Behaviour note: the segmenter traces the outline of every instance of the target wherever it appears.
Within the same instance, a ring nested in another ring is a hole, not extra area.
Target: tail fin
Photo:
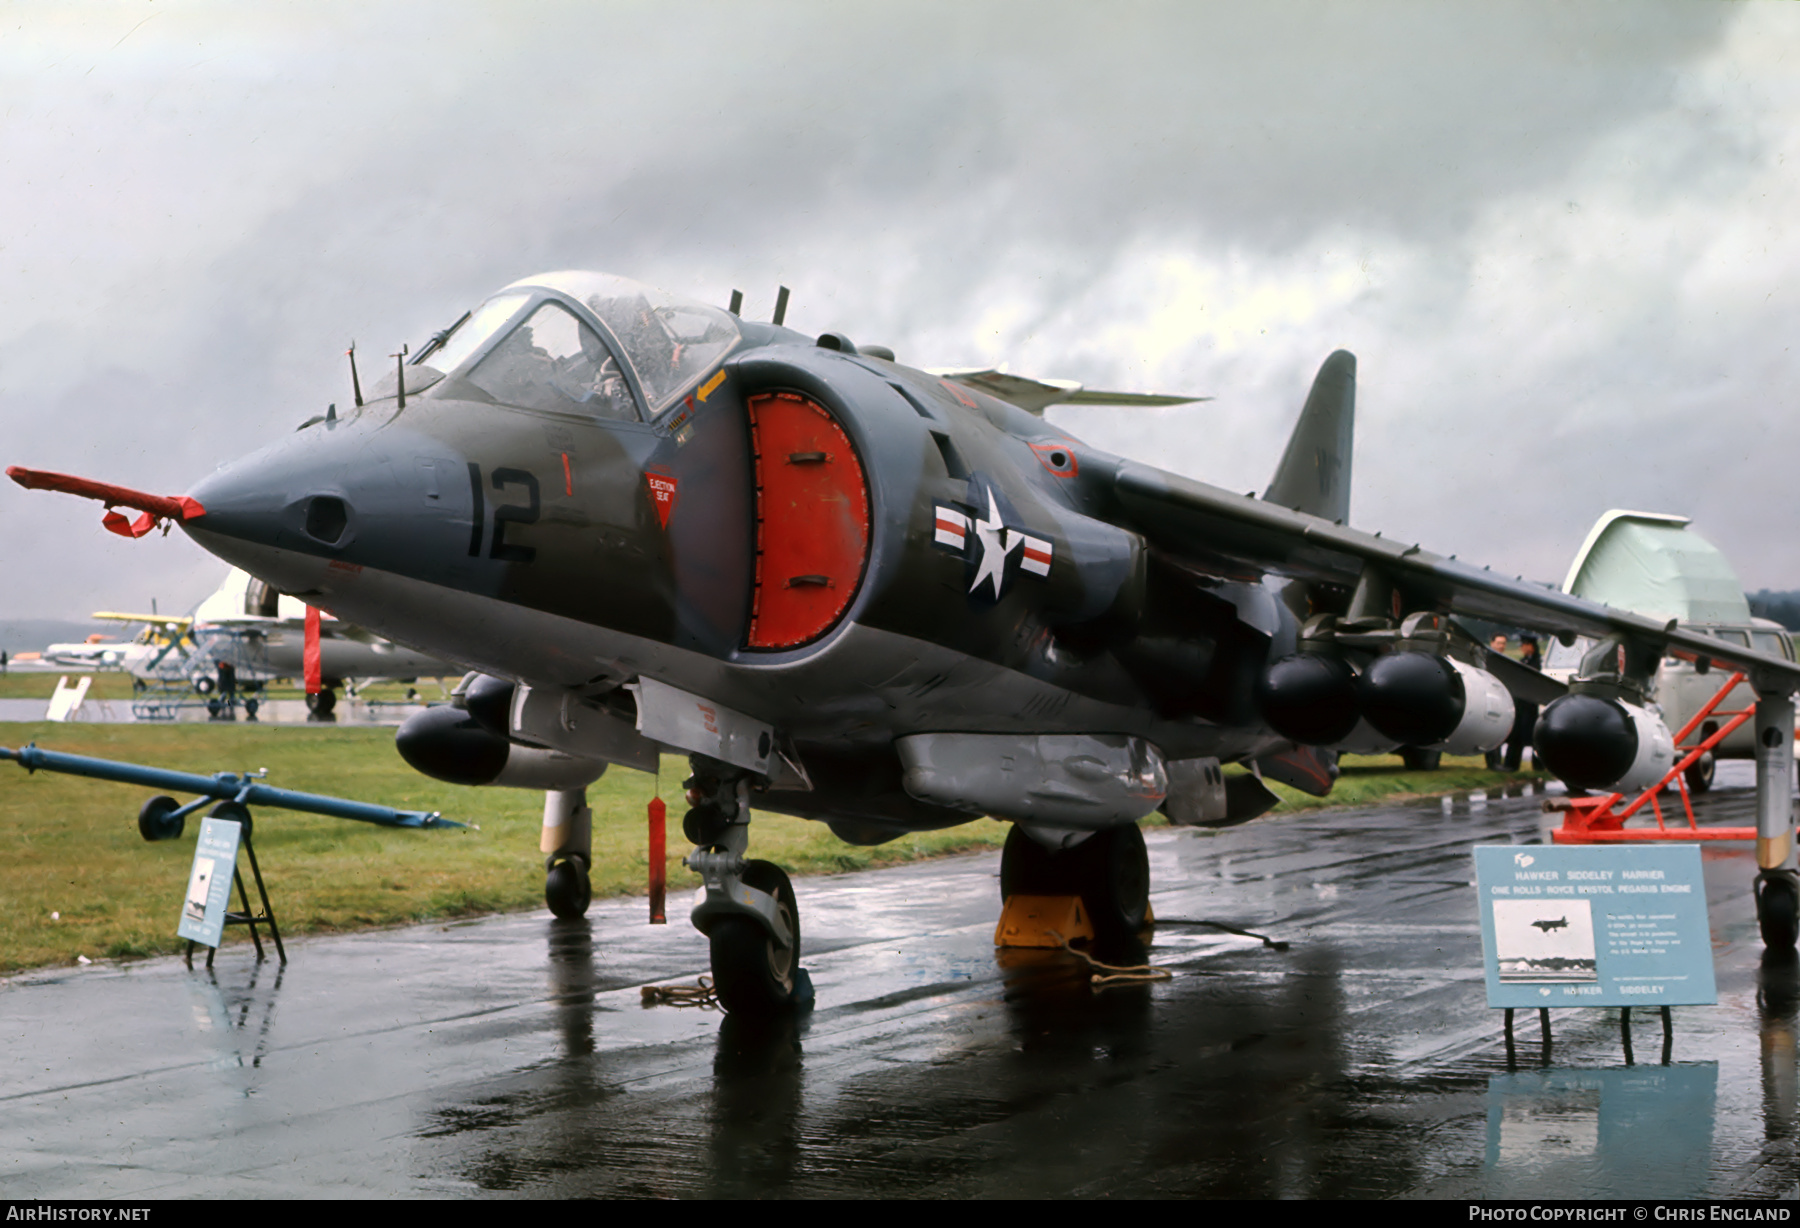
[[[1340,350],[1330,354],[1321,367],[1279,464],[1263,500],[1333,521],[1348,521],[1353,443],[1356,359],[1350,352]]]

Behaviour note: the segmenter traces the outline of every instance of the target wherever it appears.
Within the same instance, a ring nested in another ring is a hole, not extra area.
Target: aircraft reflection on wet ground
[[[642,901],[608,902],[577,923],[533,915],[302,942],[285,973],[228,949],[214,979],[170,961],[17,977],[0,992],[10,1040],[0,1057],[0,1183],[11,1196],[486,1194],[495,1196],[1348,1197],[1772,1197],[1796,1193],[1796,1019],[1800,982],[1793,964],[1764,963],[1744,885],[1755,869],[1748,850],[1705,849],[1721,1005],[1676,1009],[1672,1064],[1662,1065],[1655,1012],[1640,1012],[1636,1065],[1625,1064],[1615,1011],[1560,1010],[1547,1059],[1528,1016],[1509,1066],[1498,1013],[1485,1008],[1469,846],[1540,838],[1539,797],[1523,793],[1294,816],[1217,833],[1151,832],[1159,927],[1150,957],[1177,970],[1173,982],[1094,993],[1065,955],[993,951],[995,855],[810,881],[808,948],[819,1008],[782,1026],[759,1028],[707,1012],[640,1005],[639,988],[703,972],[680,926],[645,927]],[[1705,800],[1715,822],[1750,814],[1752,791],[1728,787]],[[1265,932],[1292,944],[1284,952],[1206,921]]]

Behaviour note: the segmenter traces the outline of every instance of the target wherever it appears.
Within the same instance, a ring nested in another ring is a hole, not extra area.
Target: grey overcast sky
[[[914,365],[988,364],[1110,387],[1214,394],[1210,405],[1161,411],[1052,411],[1055,421],[1090,443],[1237,490],[1264,487],[1316,366],[1337,346],[1360,356],[1355,522],[1526,576],[1559,581],[1590,523],[1607,507],[1683,512],[1731,556],[1746,587],[1800,587],[1795,343],[1800,313],[1800,5],[1680,3],[756,3],[14,3],[0,8],[0,460],[173,493],[350,394],[342,352],[351,337],[372,356],[418,342],[507,281],[553,267],[603,268],[717,303],[742,286],[750,315],[769,311],[777,282],[795,289],[789,324],[888,345]],[[223,569],[178,534],[129,542],[101,531],[98,506],[0,483],[0,617],[72,617],[100,607],[185,609],[212,589]]]

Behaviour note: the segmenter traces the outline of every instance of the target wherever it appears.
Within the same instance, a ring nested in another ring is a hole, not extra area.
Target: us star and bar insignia
[[[968,593],[971,598],[999,601],[1014,574],[1021,571],[1043,578],[1050,574],[1054,553],[1053,543],[1008,524],[1017,520],[992,484],[977,477],[971,483],[972,491],[986,507],[978,506],[973,515],[961,505],[942,502],[934,503],[934,545],[966,559],[970,575]]]

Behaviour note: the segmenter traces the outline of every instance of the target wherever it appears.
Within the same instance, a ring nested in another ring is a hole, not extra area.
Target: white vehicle
[[[1656,618],[1676,620],[1683,629],[1795,661],[1793,637],[1779,623],[1753,617],[1736,573],[1721,551],[1689,528],[1690,520],[1679,515],[1613,510],[1599,517],[1577,554],[1563,585],[1566,592]],[[1716,695],[1724,680],[1715,672],[1700,673],[1693,663],[1668,655],[1659,667],[1653,697],[1670,732],[1678,732]],[[1711,786],[1717,758],[1754,759],[1755,749],[1752,725],[1747,721],[1685,773],[1690,789],[1700,793]],[[1551,641],[1544,672],[1563,680],[1574,675],[1583,657],[1594,647],[1592,641],[1577,638],[1570,646]],[[1729,718],[1716,714],[1754,707],[1755,695],[1748,684],[1740,684],[1684,743],[1691,746],[1714,734]]]

